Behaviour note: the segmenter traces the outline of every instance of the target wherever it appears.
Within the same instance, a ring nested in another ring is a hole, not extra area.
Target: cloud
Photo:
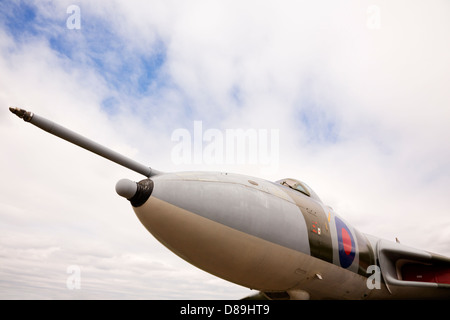
[[[6,156],[0,158],[2,182],[0,186],[0,249],[2,298],[239,298],[248,294],[248,290],[219,280],[185,263],[151,237],[136,219],[130,207],[115,195],[114,184],[123,177],[138,180],[139,176],[55,138],[13,118],[7,109],[10,104],[27,108],[159,170],[217,170],[238,172],[274,180],[286,177],[299,178],[312,186],[322,199],[361,231],[391,239],[397,236],[404,244],[449,255],[450,224],[447,195],[450,185],[450,151],[447,145],[450,97],[447,92],[450,84],[447,3],[441,0],[428,7],[418,1],[376,1],[379,16],[374,17],[368,4],[357,1],[332,2],[270,1],[177,1],[77,2],[81,9],[81,30],[68,30],[66,25],[68,1],[19,2],[0,4],[0,145]],[[195,120],[202,121],[205,130],[211,128],[223,133],[228,129],[278,129],[280,134],[278,172],[262,173],[261,164],[177,165],[170,158],[174,143],[170,136],[178,127],[192,132]],[[67,269],[69,265],[80,265],[82,272],[82,291],[66,289]],[[379,30],[367,24],[371,18],[379,19]]]

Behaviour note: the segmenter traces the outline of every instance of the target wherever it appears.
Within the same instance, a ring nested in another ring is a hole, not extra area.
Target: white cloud
[[[226,283],[190,266],[161,245],[141,226],[128,204],[114,194],[114,183],[121,178],[141,179],[137,175],[57,139],[17,120],[6,108],[11,104],[35,111],[159,170],[219,170],[261,175],[258,166],[177,166],[169,161],[172,147],[171,134],[177,128],[192,129],[194,119],[203,121],[205,128],[228,129],[280,129],[279,171],[262,177],[273,180],[288,176],[304,180],[316,190],[321,198],[362,231],[392,239],[397,236],[406,244],[447,255],[450,232],[447,194],[450,187],[450,152],[447,141],[450,116],[450,76],[447,3],[442,1],[430,7],[418,1],[378,1],[381,17],[379,31],[367,28],[367,4],[351,0],[340,6],[332,2],[250,2],[176,1],[80,2],[82,26],[78,35],[65,28],[66,9],[72,2],[36,2],[38,30],[23,37],[10,35],[7,28],[0,28],[0,145],[6,156],[1,157],[0,212],[2,223],[0,227],[0,279],[16,279],[3,283],[2,298],[94,298],[103,296],[113,298],[241,298],[248,290]],[[67,265],[81,265],[83,276],[81,292],[69,291],[65,286]],[[141,63],[164,51],[157,74],[147,79]],[[105,101],[110,101],[112,110],[105,109]],[[135,88],[144,79],[145,88]]]

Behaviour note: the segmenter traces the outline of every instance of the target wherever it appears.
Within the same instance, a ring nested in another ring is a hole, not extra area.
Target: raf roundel
[[[351,232],[345,223],[337,217],[335,218],[338,240],[338,248],[340,265],[344,268],[348,268],[352,264],[355,257],[355,242]]]

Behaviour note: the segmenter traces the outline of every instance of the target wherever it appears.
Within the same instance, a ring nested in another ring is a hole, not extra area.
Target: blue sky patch
[[[0,2],[0,21],[5,27],[8,32],[17,40],[21,40],[22,37],[32,35],[37,35],[39,29],[38,27],[36,13],[37,9],[33,6],[21,1],[17,1],[9,2],[3,1],[5,2]]]
[[[162,67],[166,61],[166,49],[163,41],[156,41],[150,52],[141,53],[131,47],[127,39],[115,32],[115,27],[110,20],[103,18],[81,9],[81,29],[69,29],[66,24],[67,19],[72,15],[63,10],[57,17],[45,17],[39,14],[39,8],[22,1],[17,2],[0,2],[0,22],[13,37],[17,43],[25,42],[34,39],[47,41],[50,48],[68,61],[68,66],[72,65],[76,67],[85,66],[89,69],[94,71],[103,78],[108,86],[114,91],[122,94],[136,96],[152,95],[152,88],[160,88],[165,82],[157,81]],[[106,109],[112,110],[110,102],[105,102]]]
[[[339,137],[339,131],[338,123],[336,122],[334,114],[327,114],[327,108],[322,107],[314,103],[305,103],[298,112],[297,118],[301,126],[306,129],[308,136],[306,140],[311,143],[324,143],[333,144],[337,142]]]

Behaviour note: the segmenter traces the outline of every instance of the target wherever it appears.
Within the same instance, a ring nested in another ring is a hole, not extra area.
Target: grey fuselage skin
[[[148,177],[138,183],[123,179],[116,184],[116,192],[129,200],[139,220],[155,238],[180,257],[201,269],[221,278],[252,289],[260,290],[267,299],[416,299],[435,298],[450,299],[450,259],[445,257],[360,233],[321,201],[311,188],[299,180],[289,179],[272,182],[250,176],[217,172],[195,172],[163,173],[136,162],[53,122],[22,109],[10,107],[10,111],[35,126]],[[404,278],[404,266],[413,266],[407,270],[418,270],[426,276],[433,272],[433,277]]]

